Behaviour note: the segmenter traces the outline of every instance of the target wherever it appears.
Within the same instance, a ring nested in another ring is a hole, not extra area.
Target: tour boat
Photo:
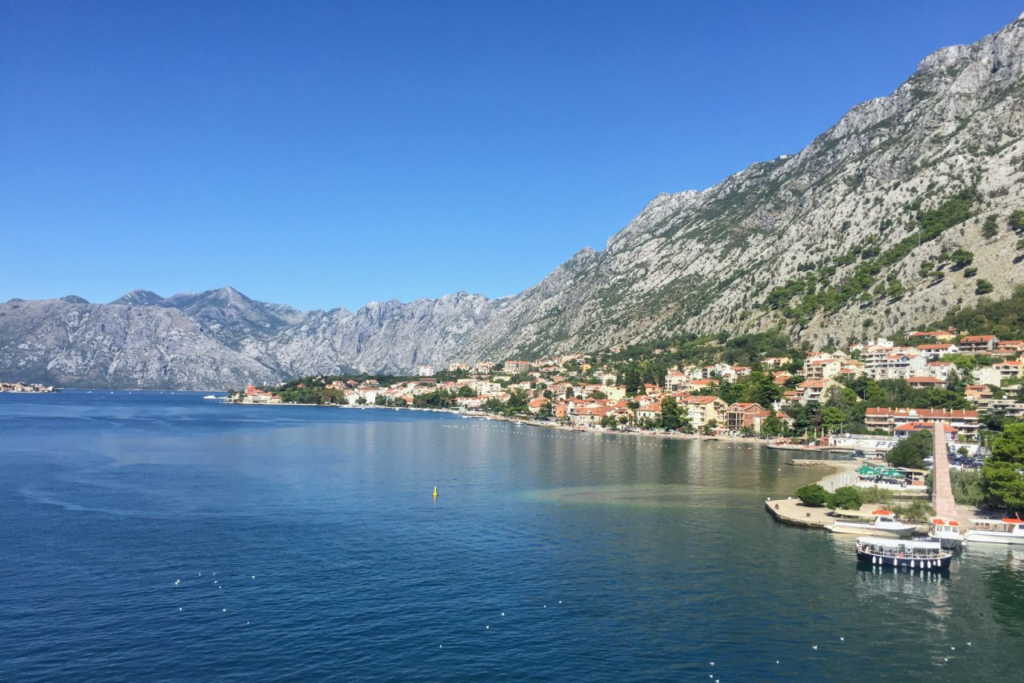
[[[931,520],[928,536],[932,539],[940,542],[943,548],[950,549],[954,549],[960,547],[964,539],[958,521],[954,520],[948,520],[936,517]]]
[[[992,519],[974,519],[970,520],[975,524],[975,528],[965,532],[964,541],[972,543],[990,543],[1020,545],[1024,545],[1024,520],[1018,518],[1004,518],[1000,520]]]
[[[825,528],[834,533],[851,534],[871,533],[879,536],[904,538],[911,536],[916,529],[916,525],[901,523],[897,521],[893,512],[886,510],[877,510],[872,513],[876,516],[873,522],[863,522],[837,521]]]
[[[939,541],[914,541],[867,536],[856,538],[856,552],[858,562],[877,567],[920,569],[928,571],[945,571],[949,569],[952,557],[952,551],[943,548]]]

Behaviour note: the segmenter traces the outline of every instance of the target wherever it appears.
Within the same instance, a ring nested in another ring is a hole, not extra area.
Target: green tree
[[[961,269],[969,265],[973,262],[974,254],[971,252],[961,248],[958,248],[949,255],[950,260],[953,261],[955,269]]]
[[[912,433],[889,452],[887,459],[890,465],[897,467],[903,467],[915,469],[921,469],[924,465],[924,460],[932,454],[933,434],[929,429]]]
[[[680,424],[680,417],[679,408],[673,396],[664,396],[661,401],[661,413],[662,411],[661,426],[665,429],[673,430],[679,428]]]
[[[992,454],[987,460],[982,469],[982,486],[990,504],[1018,512],[1024,511],[1024,423],[1013,423],[1005,425],[1004,431],[991,442]]]
[[[682,413],[679,420],[679,425],[678,429],[682,432],[688,434],[692,434],[694,431],[693,423],[688,413]]]
[[[857,487],[851,486],[845,486],[837,489],[829,498],[828,505],[831,509],[858,510],[864,502],[860,491]]]
[[[816,483],[806,485],[798,489],[794,495],[805,505],[811,507],[823,507],[827,504],[829,497],[827,491],[820,485]]]
[[[995,237],[999,231],[996,215],[992,214],[992,215],[987,216],[982,227],[982,235],[987,239]]]
[[[987,280],[983,279],[978,279],[976,284],[976,288],[975,293],[980,296],[991,293],[994,289],[992,283]]]
[[[846,413],[837,407],[827,406],[822,409],[822,425],[828,430],[833,432],[839,429],[846,421]]]
[[[781,436],[784,432],[784,424],[774,413],[762,421],[760,436],[767,438]]]
[[[1015,231],[1019,231],[1024,230],[1024,209],[1018,209],[1012,212],[1008,220],[1009,227]]]

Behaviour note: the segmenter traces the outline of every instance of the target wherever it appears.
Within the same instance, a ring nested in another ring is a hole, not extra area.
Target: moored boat
[[[960,547],[964,539],[960,526],[958,521],[945,519],[936,517],[931,520],[928,535],[931,539],[940,542],[943,548],[950,549],[954,549]]]
[[[1020,545],[1024,545],[1024,520],[1018,518],[988,519],[972,519],[975,528],[966,532],[964,540],[969,543],[986,543]]]
[[[878,567],[917,569],[928,571],[944,571],[949,569],[952,557],[952,551],[943,548],[939,541],[915,541],[868,536],[856,538],[856,552],[858,562]]]
[[[877,510],[872,513],[876,516],[873,522],[837,521],[825,527],[831,532],[845,534],[862,534],[869,533],[877,536],[894,538],[906,538],[911,536],[916,529],[916,525],[902,523],[897,521],[893,512],[886,510]]]

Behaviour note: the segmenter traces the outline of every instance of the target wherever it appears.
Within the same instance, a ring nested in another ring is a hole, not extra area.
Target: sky
[[[108,302],[135,288],[164,295],[232,286],[253,298],[307,309],[357,308],[371,301],[431,298],[463,290],[500,298],[530,287],[586,245],[599,250],[659,193],[708,188],[752,163],[798,151],[860,101],[892,93],[926,55],[946,45],[974,42],[1024,13],[1023,2],[943,0],[804,2],[638,0],[634,1],[352,1],[1,0],[0,10],[0,298],[44,299],[74,294],[95,302]]]

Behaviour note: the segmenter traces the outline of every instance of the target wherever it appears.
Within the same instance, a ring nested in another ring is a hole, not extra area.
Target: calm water
[[[708,681],[708,674],[725,681],[1022,680],[1024,659],[1024,552],[1001,549],[967,552],[944,579],[857,570],[849,541],[774,524],[760,507],[765,495],[782,496],[820,474],[782,465],[782,456],[751,446],[574,434],[407,411],[222,406],[193,395],[72,393],[55,396],[0,396],[0,679],[5,681],[360,680],[427,681]]]

